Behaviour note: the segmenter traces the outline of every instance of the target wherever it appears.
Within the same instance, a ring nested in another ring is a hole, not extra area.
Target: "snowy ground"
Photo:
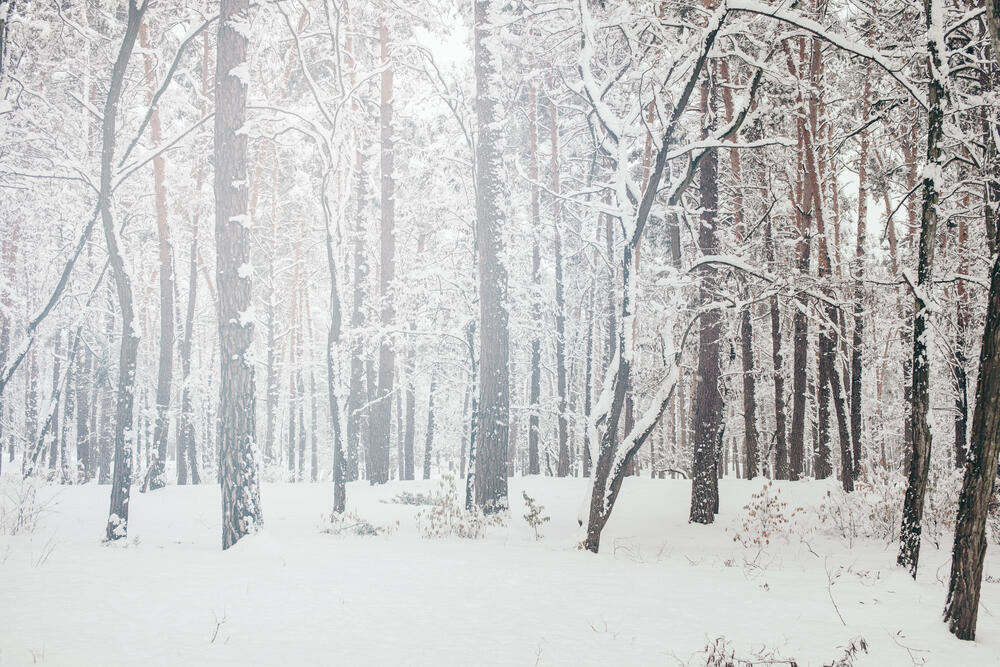
[[[421,538],[414,517],[420,507],[386,503],[401,491],[432,491],[437,482],[394,483],[378,489],[360,483],[349,486],[349,507],[374,524],[399,526],[389,534],[372,537],[323,533],[331,492],[329,484],[264,485],[265,532],[221,552],[217,486],[174,487],[134,497],[128,547],[101,545],[108,500],[108,487],[46,487],[48,509],[33,534],[0,537],[0,665],[310,665],[314,664],[701,665],[707,643],[723,636],[739,658],[761,654],[796,659],[800,666],[831,663],[859,636],[869,647],[855,665],[1000,665],[1000,584],[985,582],[977,643],[955,641],[940,619],[949,567],[948,549],[925,544],[917,583],[894,566],[895,549],[870,540],[852,546],[826,534],[772,543],[762,555],[733,542],[733,528],[740,510],[762,483],[726,479],[722,484],[722,512],[714,526],[688,525],[688,481],[628,479],[597,557],[575,548],[581,537],[576,519],[587,481],[529,478],[512,481],[513,518],[481,540]],[[537,542],[523,518],[522,488],[535,497],[551,517]],[[782,487],[790,506],[819,504],[828,484],[804,482]],[[1000,573],[1000,558],[990,553],[985,574]]]

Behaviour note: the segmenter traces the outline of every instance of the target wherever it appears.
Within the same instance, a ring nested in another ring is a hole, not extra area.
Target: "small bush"
[[[465,510],[459,498],[454,476],[447,475],[440,480],[438,494],[434,496],[434,504],[418,512],[416,516],[417,527],[422,537],[430,539],[452,536],[468,539],[479,539],[485,537],[487,527],[504,525],[505,517],[501,513],[486,515],[477,507]]]
[[[526,492],[522,491],[522,496],[526,504],[527,512],[522,516],[533,530],[536,541],[542,537],[539,532],[539,528],[551,518],[547,515],[543,514],[544,506],[536,503],[535,499],[529,496]]]
[[[787,503],[780,498],[780,488],[773,488],[773,482],[768,481],[759,492],[753,494],[749,503],[744,506],[736,519],[733,540],[746,548],[766,549],[775,538],[787,539],[796,527],[797,519],[805,511],[800,507],[789,508]]]
[[[41,517],[49,508],[51,503],[41,500],[38,494],[40,483],[30,477],[4,483],[0,482],[0,532],[9,535],[16,535],[20,533],[33,533],[37,528]]]
[[[902,502],[905,492],[906,480],[899,472],[880,468],[864,470],[852,493],[847,493],[840,489],[828,491],[824,500],[817,508],[817,517],[821,525],[851,546],[860,537],[877,539],[890,543],[896,540],[901,519]]]

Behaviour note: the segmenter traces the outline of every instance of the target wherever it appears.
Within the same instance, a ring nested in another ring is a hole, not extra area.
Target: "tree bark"
[[[957,516],[948,594],[944,614],[950,630],[960,639],[971,640],[975,638],[984,560],[987,545],[986,536],[986,522],[990,504],[993,499],[1000,452],[1000,257],[995,261],[992,271],[986,322],[980,356],[979,380],[977,385],[973,418],[971,445],[964,475]]]
[[[215,163],[216,245],[221,377],[218,422],[219,473],[222,492],[222,548],[228,549],[244,536],[257,532],[263,522],[258,481],[258,456],[255,429],[254,367],[249,355],[255,326],[251,315],[250,226],[248,199],[247,136],[242,130],[246,120],[247,76],[247,26],[249,19],[249,0],[221,0],[216,65]]]
[[[769,301],[774,392],[775,418],[775,437],[774,478],[780,480],[789,479],[789,466],[786,423],[786,409],[784,383],[784,364],[782,348],[781,317],[777,295],[772,295]],[[767,218],[767,236],[765,248],[769,264],[773,269],[775,262],[773,231],[770,217]]]
[[[558,453],[557,476],[564,477],[570,473],[570,461],[568,439],[567,406],[567,375],[565,341],[566,322],[563,268],[561,224],[561,205],[557,196],[553,201],[553,236],[554,244],[556,347],[558,408],[557,422],[558,428]],[[550,97],[549,104],[551,162],[551,188],[555,195],[560,194],[558,116],[558,109]]]
[[[530,190],[532,234],[532,284],[533,288],[531,308],[532,317],[535,327],[532,333],[531,346],[529,392],[528,455],[528,475],[540,475],[539,440],[540,419],[538,414],[541,382],[541,340],[540,335],[543,328],[540,298],[541,282],[541,260],[539,238],[541,232],[538,155],[538,110],[537,93],[535,87],[531,86],[529,90],[529,148],[530,154],[529,171],[531,182]]]
[[[122,319],[122,328],[115,424],[114,468],[106,540],[111,541],[127,537],[129,501],[132,478],[135,435],[133,420],[134,386],[139,338],[134,326],[133,297],[131,279],[126,269],[112,215],[111,186],[116,134],[117,113],[124,78],[148,1],[129,0],[128,9],[128,21],[120,50],[114,65],[103,114],[99,207]]]
[[[927,336],[930,316],[926,292],[932,284],[934,255],[937,239],[939,184],[943,169],[941,143],[943,139],[944,109],[946,98],[943,76],[941,72],[943,54],[937,52],[938,42],[933,36],[942,26],[934,26],[934,4],[940,0],[924,0],[927,32],[927,45],[931,75],[928,84],[928,119],[926,165],[923,173],[919,247],[916,285],[912,285],[914,293],[911,418],[913,445],[900,534],[900,549],[897,562],[916,577],[920,547],[921,523],[930,461],[931,435],[928,419],[930,404],[929,388],[930,376]]]
[[[713,523],[718,504],[718,459],[723,413],[723,401],[719,386],[720,372],[720,339],[722,335],[721,318],[716,308],[703,311],[699,319],[699,343],[697,364],[698,386],[693,405],[693,434],[692,489],[689,522],[708,524]],[[705,255],[717,254],[718,250],[716,234],[718,199],[718,159],[716,151],[709,151],[700,162],[700,180],[701,210],[698,238],[699,251]],[[716,268],[706,267],[699,283],[698,304],[708,306],[715,298]],[[706,78],[701,87],[701,111],[706,115],[713,106],[711,85]],[[701,134],[708,137],[708,127]]]
[[[428,408],[427,417],[427,424],[425,436],[425,444],[423,462],[423,480],[430,480],[435,421],[434,404],[434,398],[436,390],[436,372],[432,371],[432,375],[429,390]]]
[[[503,242],[502,235],[506,220],[506,194],[504,190],[502,110],[495,94],[499,76],[500,56],[496,42],[499,38],[499,28],[492,25],[500,9],[496,0],[474,0],[474,27],[477,137],[476,150],[476,239],[478,251],[480,318],[479,390],[475,482],[476,504],[488,513],[504,510],[508,506],[506,464],[509,434],[509,374],[507,292],[507,271],[501,260]]]
[[[380,271],[381,321],[383,331],[379,354],[377,403],[372,407],[373,434],[371,462],[372,466],[369,472],[369,480],[373,485],[388,482],[390,475],[390,448],[393,386],[395,373],[395,354],[391,337],[386,329],[392,326],[395,316],[392,288],[395,274],[394,198],[393,97],[393,70],[390,64],[389,53],[390,48],[388,28],[383,18],[379,25],[381,63],[385,68],[381,75],[380,133],[381,145],[381,228]]]
[[[160,337],[158,373],[156,396],[156,421],[153,439],[153,459],[144,482],[143,491],[159,489],[166,485],[165,472],[168,433],[174,346],[174,297],[173,274],[169,234],[167,200],[165,181],[165,160],[162,154],[153,159],[154,192],[158,245],[160,302]],[[156,76],[152,57],[147,52],[144,56],[145,72],[150,88],[147,100],[151,102],[155,93]],[[158,147],[162,142],[162,135],[158,111],[153,111],[150,120],[150,128],[153,145]],[[145,22],[140,29],[140,44],[144,50],[150,49]]]

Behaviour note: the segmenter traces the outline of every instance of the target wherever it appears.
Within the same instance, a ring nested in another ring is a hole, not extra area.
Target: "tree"
[[[502,231],[507,218],[502,154],[503,146],[502,111],[497,96],[500,59],[500,28],[495,24],[499,11],[497,0],[474,0],[474,26],[476,98],[476,236],[479,277],[480,333],[478,422],[475,467],[475,501],[486,512],[496,512],[508,508],[506,464],[509,434],[509,341],[507,305],[507,272],[502,260]]]
[[[255,430],[255,394],[253,361],[249,355],[254,327],[251,299],[252,272],[250,262],[248,199],[247,136],[242,131],[246,118],[246,103],[249,69],[246,61],[249,23],[249,0],[222,0],[217,41],[215,112],[215,223],[221,377],[218,422],[219,474],[222,490],[222,547],[226,550],[243,537],[258,531],[263,521],[258,482],[258,457]]]
[[[373,433],[370,461],[369,480],[372,484],[388,482],[390,473],[390,442],[393,388],[395,372],[395,353],[392,338],[387,329],[393,325],[395,318],[393,283],[395,275],[395,198],[393,131],[393,70],[390,64],[390,48],[389,33],[385,18],[381,18],[379,26],[380,56],[384,69],[381,75],[380,116],[379,120],[381,147],[380,153],[381,213],[381,233],[379,282],[381,302],[381,322],[383,329],[379,352],[377,402],[372,409]]]
[[[115,418],[114,467],[108,523],[106,529],[106,539],[110,541],[125,538],[127,534],[130,490],[132,480],[135,434],[133,420],[134,386],[139,337],[136,330],[131,278],[126,269],[112,212],[112,171],[115,149],[118,106],[122,91],[123,81],[149,0],[129,0],[126,29],[113,69],[103,113],[99,208],[121,315],[122,329],[119,363],[119,374]]]
[[[920,547],[921,525],[931,453],[931,436],[928,414],[930,407],[930,363],[926,334],[928,330],[930,313],[927,293],[933,278],[934,256],[937,239],[938,209],[943,172],[942,143],[944,135],[944,106],[947,100],[940,47],[937,35],[943,27],[937,24],[941,16],[939,0],[924,0],[924,7],[930,77],[928,82],[926,160],[921,185],[921,207],[917,273],[915,282],[910,275],[907,280],[914,294],[911,418],[913,445],[900,532],[900,547],[897,562],[916,577]]]

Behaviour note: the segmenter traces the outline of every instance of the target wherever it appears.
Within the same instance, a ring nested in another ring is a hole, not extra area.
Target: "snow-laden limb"
[[[776,275],[748,262],[740,256],[730,255],[704,255],[690,266],[687,272],[692,272],[701,267],[713,265],[725,265],[749,275],[779,287],[785,285],[790,285],[792,280]],[[841,307],[841,302],[820,290],[808,289],[794,289],[795,293],[806,296],[834,307]]]
[[[771,6],[752,0],[729,0],[726,4],[731,11],[741,11],[770,17],[800,28],[840,49],[870,60],[876,64],[905,89],[910,96],[922,107],[926,109],[928,105],[927,99],[912,82],[900,73],[900,69],[878,52],[864,44],[840,35],[819,23],[795,12],[776,6]]]

